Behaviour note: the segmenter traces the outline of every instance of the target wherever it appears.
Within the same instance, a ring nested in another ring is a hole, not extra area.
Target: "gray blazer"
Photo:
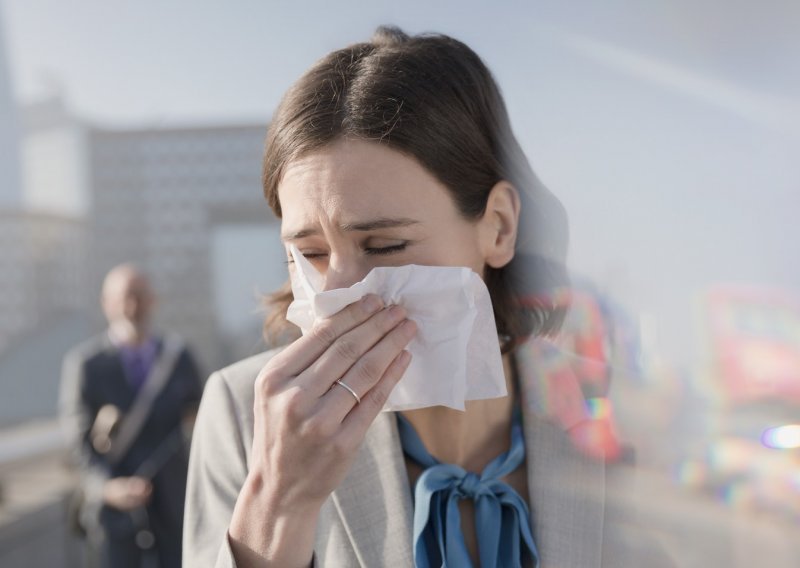
[[[564,430],[538,410],[542,404],[532,399],[539,390],[530,384],[539,373],[534,358],[526,357],[526,369],[520,369],[528,472],[529,501],[532,505],[532,525],[542,567],[652,566],[661,564],[639,536],[631,533],[636,524],[632,517],[606,505],[606,465],[577,452]],[[207,383],[193,435],[184,527],[184,566],[193,567],[235,567],[226,535],[234,505],[248,471],[253,432],[254,378],[275,351],[255,356],[213,374]],[[323,506],[318,525],[314,559],[318,565],[336,567],[413,567],[412,544],[413,498],[393,413],[381,413],[372,425],[348,475]]]

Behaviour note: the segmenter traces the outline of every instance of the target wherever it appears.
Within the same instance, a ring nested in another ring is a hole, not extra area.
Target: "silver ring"
[[[360,405],[361,399],[360,398],[353,389],[346,384],[341,380],[336,380],[335,383],[336,384],[346,389],[355,399],[358,405],[359,403]]]

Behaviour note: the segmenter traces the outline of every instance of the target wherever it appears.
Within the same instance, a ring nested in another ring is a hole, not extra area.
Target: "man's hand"
[[[119,477],[108,480],[105,484],[103,490],[103,499],[105,504],[122,511],[129,511],[147,504],[152,495],[152,485],[149,480],[141,477],[134,476],[132,477]]]

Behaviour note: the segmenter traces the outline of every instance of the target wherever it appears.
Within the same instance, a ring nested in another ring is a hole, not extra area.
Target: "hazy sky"
[[[572,266],[613,289],[625,303],[654,315],[670,351],[687,353],[693,332],[686,327],[691,296],[712,283],[737,282],[785,286],[800,292],[798,208],[800,204],[800,37],[800,2],[781,2],[664,0],[659,7],[636,0],[599,2],[357,2],[175,1],[4,0],[0,3],[15,93],[22,102],[60,91],[77,113],[104,124],[146,125],[267,119],[284,91],[310,63],[330,50],[368,37],[378,23],[396,23],[410,32],[441,31],[467,42],[487,61],[504,91],[515,129],[539,176],[566,204],[571,218]]]

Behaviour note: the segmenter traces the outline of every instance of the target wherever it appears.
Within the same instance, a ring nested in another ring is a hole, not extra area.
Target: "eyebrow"
[[[383,217],[367,221],[355,223],[344,223],[338,227],[345,232],[362,231],[367,231],[390,228],[404,227],[420,223],[419,221],[408,218],[387,218]],[[319,234],[319,229],[315,227],[302,229],[298,231],[282,235],[282,239],[286,241],[297,240],[309,236]]]

